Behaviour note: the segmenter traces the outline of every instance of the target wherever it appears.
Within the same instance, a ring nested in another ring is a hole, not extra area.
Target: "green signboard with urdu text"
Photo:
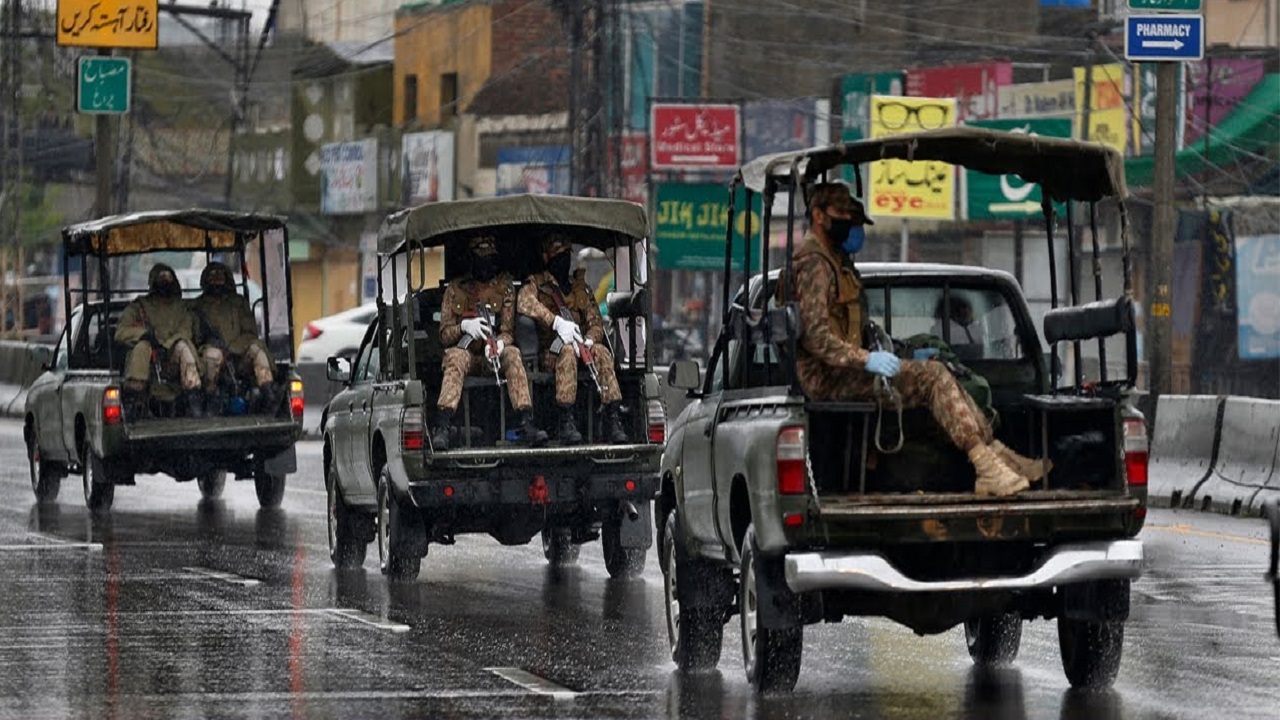
[[[1028,183],[1015,175],[992,175],[973,170],[966,170],[967,217],[972,220],[1032,217],[1041,214],[1041,191],[1038,184]],[[1048,137],[1070,138],[1072,133],[1072,120],[1068,118],[1026,118],[1014,120],[989,120],[967,122],[968,126]]]
[[[1127,5],[1130,10],[1149,11],[1201,12],[1203,0],[1128,0]]]
[[[679,270],[723,270],[729,203],[728,190],[725,185],[716,183],[694,183],[658,182],[655,187],[652,223],[657,251],[657,265],[660,269]],[[735,203],[735,223],[732,270],[741,272],[744,244],[743,237],[747,216],[742,210],[745,205],[745,194],[741,189]],[[750,262],[754,273],[759,270],[758,251],[762,207],[759,195],[754,195],[750,218],[752,238]]]

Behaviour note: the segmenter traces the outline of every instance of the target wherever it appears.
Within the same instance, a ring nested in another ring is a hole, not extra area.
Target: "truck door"
[[[67,366],[69,330],[63,332],[54,351],[51,372],[42,372],[28,390],[29,403],[36,408],[37,413],[34,430],[42,454],[48,459],[69,460],[63,441],[61,427],[63,414],[59,389],[65,376]]]
[[[376,319],[366,331],[358,351],[352,362],[351,374],[345,387],[330,402],[327,422],[332,429],[330,437],[332,443],[333,461],[338,473],[340,487],[346,493],[357,494],[369,491],[356,482],[360,476],[351,455],[352,435],[359,431],[352,424],[352,416],[358,391],[357,380],[360,360],[368,354],[377,324]]]
[[[681,519],[685,530],[702,543],[714,543],[717,536],[714,517],[715,509],[714,494],[715,482],[712,450],[724,387],[725,359],[738,344],[721,335],[707,368],[707,378],[704,387],[704,395],[691,412],[683,444],[682,470],[683,494],[685,501],[685,512]]]
[[[380,366],[380,352],[376,331],[367,336],[355,363],[346,408],[349,414],[347,436],[348,442],[344,448],[348,465],[347,479],[355,493],[363,494],[373,492],[375,477],[370,465],[371,457],[370,451],[371,437],[372,399],[374,386]]]

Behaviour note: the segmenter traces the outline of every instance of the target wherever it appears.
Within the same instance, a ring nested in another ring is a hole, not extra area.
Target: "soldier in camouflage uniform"
[[[163,359],[161,367],[166,379],[177,378],[182,390],[189,417],[204,417],[205,397],[201,389],[202,369],[195,350],[199,336],[199,328],[195,317],[181,298],[181,287],[172,268],[164,264],[155,264],[149,273],[148,294],[137,297],[127,305],[118,322],[114,340],[130,348],[126,358],[122,403],[127,417],[132,421],[146,415],[146,394],[153,367],[153,353],[160,352]]]
[[[580,269],[570,277],[571,245],[569,239],[552,232],[542,239],[542,254],[545,270],[530,276],[520,291],[518,308],[521,314],[531,317],[538,323],[542,368],[547,371],[554,371],[556,380],[556,401],[560,409],[558,437],[563,444],[576,444],[582,440],[573,416],[578,384],[579,344],[585,346],[593,356],[598,376],[605,420],[604,436],[612,443],[625,443],[628,438],[622,425],[619,410],[621,398],[612,356],[602,343],[604,336],[603,322],[597,305],[585,282],[585,270]]]
[[[275,389],[272,359],[257,332],[257,324],[247,298],[234,292],[234,281],[230,270],[224,263],[212,262],[207,265],[201,275],[202,294],[190,303],[201,325],[204,344],[199,350],[206,369],[206,390],[211,396],[219,392],[218,383],[229,358],[232,370],[241,381],[250,381],[257,397],[255,403],[257,411],[270,413],[276,410],[283,398]]]
[[[444,374],[438,404],[437,422],[431,437],[434,450],[448,450],[452,417],[460,400],[465,375],[492,375],[489,337],[496,340],[497,353],[512,405],[517,412],[516,425],[523,441],[536,445],[546,442],[547,434],[534,426],[530,412],[532,405],[528,383],[519,352],[513,341],[515,294],[510,275],[501,271],[496,243],[492,237],[480,236],[469,241],[471,273],[450,282],[443,296],[439,328],[444,351],[443,368]],[[491,326],[478,310],[484,306],[488,307],[496,326]]]
[[[863,349],[863,323],[868,319],[861,289],[861,280],[849,256],[861,248],[864,224],[870,224],[862,204],[852,198],[844,184],[826,183],[815,186],[809,198],[810,228],[793,259],[795,296],[799,302],[802,333],[797,356],[797,377],[808,398],[817,401],[885,401],[875,390],[876,376],[890,380],[901,396],[903,407],[926,407],[954,444],[967,453],[977,472],[976,493],[991,495],[1010,495],[1028,488],[1030,476],[1038,476],[1040,463],[1018,455],[993,438],[991,428],[980,410],[941,362],[900,360],[893,353]],[[779,290],[786,299],[787,287]]]

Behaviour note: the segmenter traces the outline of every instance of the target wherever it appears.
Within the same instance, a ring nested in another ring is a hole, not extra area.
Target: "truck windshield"
[[[871,318],[899,341],[925,334],[943,338],[961,360],[1016,360],[1023,357],[1023,349],[1017,331],[1017,322],[1003,294],[994,289],[951,287],[948,295],[941,286],[920,284],[867,289],[868,307]],[[891,309],[892,317],[885,319],[885,306]]]

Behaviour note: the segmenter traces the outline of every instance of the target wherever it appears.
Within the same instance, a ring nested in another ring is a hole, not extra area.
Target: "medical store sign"
[[[650,128],[651,167],[658,170],[735,169],[741,164],[741,115],[739,106],[731,104],[670,104],[656,103],[651,106]]]

